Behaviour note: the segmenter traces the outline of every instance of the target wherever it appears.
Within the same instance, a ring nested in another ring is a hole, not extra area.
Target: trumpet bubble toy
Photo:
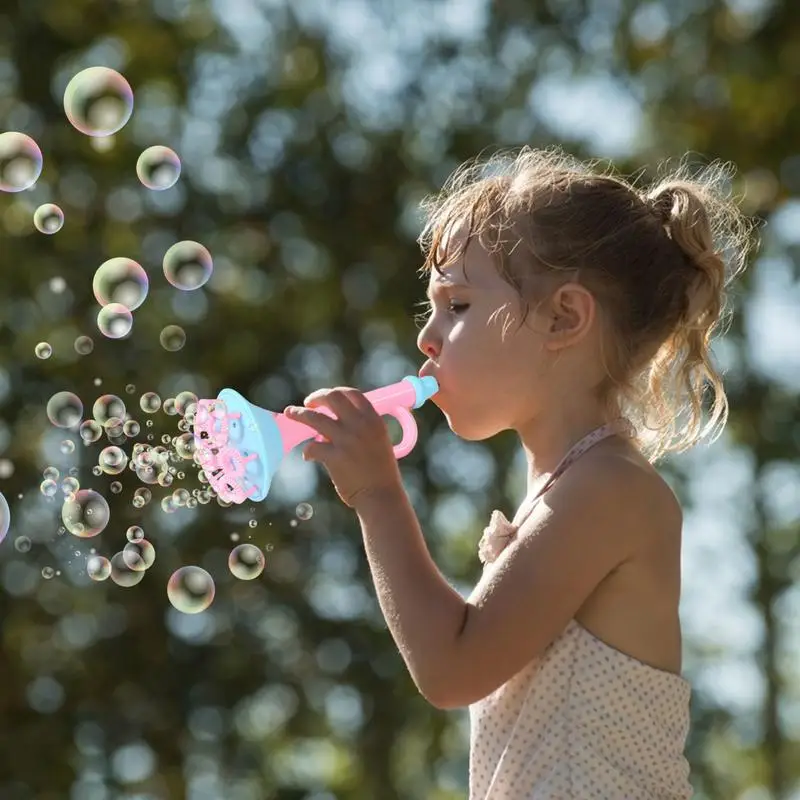
[[[315,430],[300,422],[288,419],[283,413],[273,412],[250,403],[233,389],[224,388],[215,400],[199,399],[194,423],[195,457],[212,487],[223,501],[235,503],[264,500],[284,456],[298,445],[310,439],[324,439]],[[418,430],[411,409],[417,409],[440,390],[434,376],[407,376],[398,382],[364,393],[379,414],[393,416],[400,424],[404,437],[393,449],[397,459],[409,454],[417,442]],[[328,408],[321,407],[314,410],[335,418]]]

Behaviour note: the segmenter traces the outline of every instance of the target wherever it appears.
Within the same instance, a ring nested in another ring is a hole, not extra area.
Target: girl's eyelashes
[[[415,316],[415,321],[418,327],[424,327],[433,312],[433,304],[428,302],[422,302],[421,304],[425,309],[422,313]],[[448,312],[455,316],[462,314],[471,306],[467,303],[460,303],[453,301],[449,301],[447,308]]]

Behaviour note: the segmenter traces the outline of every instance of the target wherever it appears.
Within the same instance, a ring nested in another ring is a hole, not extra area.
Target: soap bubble
[[[102,307],[97,318],[98,329],[105,337],[113,339],[119,339],[125,337],[131,330],[133,323],[132,315],[129,309],[124,305],[117,303],[111,303]]]
[[[136,542],[144,539],[144,531],[140,526],[136,525],[132,525],[128,527],[126,533],[126,537],[129,542]]]
[[[125,421],[123,425],[123,432],[126,437],[131,438],[137,436],[140,432],[140,425],[138,421],[130,419]]]
[[[145,392],[140,398],[140,408],[146,413],[151,414],[157,412],[161,405],[161,398],[156,392]]]
[[[135,572],[143,572],[150,568],[154,562],[156,557],[156,552],[154,546],[143,538],[138,540],[128,542],[123,549],[122,554],[126,565]]]
[[[137,571],[130,568],[125,561],[122,552],[117,552],[111,559],[111,568],[110,577],[113,582],[122,587],[131,587],[141,582],[144,576],[144,571]]]
[[[102,434],[103,430],[101,425],[96,420],[93,419],[82,422],[79,428],[79,434],[84,442],[87,444],[98,441]]]
[[[87,561],[87,576],[94,581],[104,581],[111,575],[111,564],[109,560],[103,556],[93,555]]]
[[[127,464],[128,458],[126,454],[120,447],[112,445],[104,448],[99,455],[98,464],[104,473],[110,475],[117,475],[124,471]]]
[[[82,335],[75,338],[74,347],[75,351],[80,355],[88,355],[94,350],[94,341],[88,336]]]
[[[49,343],[45,342],[39,342],[35,347],[34,352],[37,358],[44,360],[48,359],[52,355],[53,349]]]
[[[96,399],[93,405],[92,412],[93,418],[103,426],[112,419],[116,419],[123,420],[126,416],[126,407],[124,402],[119,396],[111,394],[104,394]]]
[[[53,395],[48,401],[46,407],[47,416],[51,423],[57,427],[64,428],[71,428],[75,426],[80,422],[83,412],[83,405],[81,400],[74,393],[66,391],[61,391]]]
[[[156,145],[148,148],[142,152],[137,161],[136,172],[141,183],[148,189],[159,191],[168,189],[175,185],[181,173],[181,163],[177,153],[165,146]]]
[[[43,578],[47,580],[51,579],[55,576],[55,571],[52,567],[46,566],[42,568],[41,574]]]
[[[60,207],[51,203],[41,204],[35,211],[33,218],[34,225],[39,232],[50,235],[60,231],[64,223],[64,213]]]
[[[297,518],[301,520],[306,521],[312,518],[313,514],[313,508],[310,503],[302,502],[297,505],[296,510],[296,514]]]
[[[258,577],[262,573],[265,566],[265,556],[259,548],[251,544],[245,543],[236,546],[230,553],[228,563],[231,573],[237,578],[243,580],[251,580]]]
[[[55,480],[45,479],[40,485],[40,493],[47,497],[51,497],[55,496],[58,490],[58,485]]]
[[[32,543],[29,537],[23,535],[16,538],[14,544],[15,549],[19,552],[26,553],[30,551],[32,546]]]
[[[79,482],[75,477],[69,476],[62,481],[61,486],[62,493],[67,497],[77,492],[80,487]]]
[[[162,346],[165,350],[172,352],[179,351],[185,345],[186,339],[185,331],[179,325],[168,325],[162,329],[159,339]]]
[[[202,244],[191,240],[185,240],[172,245],[165,254],[163,260],[163,269],[167,281],[178,289],[189,291],[202,287],[210,278],[213,270],[213,261],[210,253]]]
[[[42,153],[36,142],[27,135],[17,132],[5,132],[0,135],[0,190],[7,192],[19,192],[27,189],[34,185],[41,174],[43,163]]]
[[[152,494],[150,490],[145,487],[140,487],[135,490],[133,498],[133,506],[141,508],[148,504],[152,498]]]
[[[114,481],[110,483],[109,489],[113,494],[117,494],[121,493],[123,487],[120,481]]]
[[[183,391],[178,393],[174,399],[177,412],[183,416],[192,403],[197,403],[198,399],[197,395],[190,391]]]
[[[81,538],[91,538],[102,532],[108,523],[110,516],[110,512],[108,504],[104,497],[92,489],[81,489],[65,500],[62,510],[62,519],[65,526],[70,533]]]
[[[8,532],[10,525],[10,509],[7,501],[2,492],[0,492],[0,543],[4,540]]]
[[[168,599],[174,608],[184,613],[195,614],[203,611],[209,607],[213,601],[215,594],[215,586],[211,575],[202,568],[195,566],[185,566],[175,571],[168,581],[167,590]]]
[[[192,460],[196,449],[196,444],[194,436],[192,433],[184,433],[177,437],[174,442],[175,450],[178,456],[185,460]]]
[[[63,440],[60,445],[60,449],[61,453],[68,455],[75,451],[75,443],[71,440]]]
[[[149,288],[149,280],[146,272],[139,263],[131,259],[123,257],[116,257],[107,260],[100,265],[94,275],[92,285],[94,295],[100,305],[104,306],[111,303],[118,303],[132,311],[137,309],[143,303],[147,296]]]
[[[56,467],[52,466],[47,466],[43,471],[42,475],[45,480],[57,480],[60,476],[60,472]]]
[[[78,73],[69,82],[64,93],[64,107],[68,120],[78,131],[92,137],[107,137],[119,131],[130,119],[133,108],[133,92],[127,80],[117,72],[107,67],[91,67]]]

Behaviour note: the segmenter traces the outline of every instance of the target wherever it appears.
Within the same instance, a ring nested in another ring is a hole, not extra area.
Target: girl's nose
[[[435,358],[439,350],[438,345],[434,344],[429,326],[426,326],[419,334],[417,338],[417,345],[419,350],[427,357],[433,359]]]

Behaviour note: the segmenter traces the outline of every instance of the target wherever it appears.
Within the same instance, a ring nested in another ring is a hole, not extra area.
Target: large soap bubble
[[[98,314],[97,321],[98,329],[105,337],[113,339],[118,339],[123,338],[129,334],[133,325],[133,319],[131,311],[125,306],[119,303],[109,303],[101,308]]]
[[[164,255],[163,262],[163,269],[167,281],[178,289],[189,291],[202,287],[210,278],[213,270],[213,261],[210,253],[202,244],[191,240],[183,240],[171,246]]]
[[[171,149],[164,146],[157,145],[148,148],[142,152],[137,161],[136,168],[137,175],[141,183],[147,188],[152,190],[161,191],[168,189],[175,185],[181,173],[181,163],[177,154]]]
[[[10,526],[10,509],[7,501],[1,491],[0,493],[0,541],[1,543],[6,536]]]
[[[46,413],[51,423],[57,427],[64,428],[72,428],[79,424],[81,420],[83,412],[83,404],[79,397],[72,392],[62,391],[54,394],[48,401],[46,407]]]
[[[209,607],[213,601],[215,594],[215,586],[211,575],[205,570],[196,566],[185,566],[175,571],[169,579],[167,587],[167,593],[170,603],[179,611],[189,614],[200,613]]]
[[[265,557],[260,548],[252,544],[244,543],[233,548],[229,556],[228,564],[231,572],[235,577],[241,580],[251,580],[256,578],[263,572],[265,565]]]
[[[93,278],[92,287],[96,300],[103,306],[112,303],[119,303],[132,311],[137,309],[146,299],[149,288],[149,281],[146,271],[134,260],[122,257],[115,257],[106,261],[98,267]]]
[[[42,171],[43,159],[41,151],[35,141],[25,134],[10,131],[0,134],[0,190],[7,192],[18,192],[28,189],[36,183]]]
[[[67,85],[64,96],[64,107],[68,120],[78,131],[92,137],[108,137],[119,131],[130,119],[133,108],[133,92],[126,79],[116,71],[105,67],[91,67],[76,74]]]
[[[67,530],[74,535],[80,538],[90,538],[96,536],[104,530],[110,518],[110,512],[108,504],[104,497],[94,490],[88,489],[82,489],[70,495],[65,501],[62,507],[62,519]]]

